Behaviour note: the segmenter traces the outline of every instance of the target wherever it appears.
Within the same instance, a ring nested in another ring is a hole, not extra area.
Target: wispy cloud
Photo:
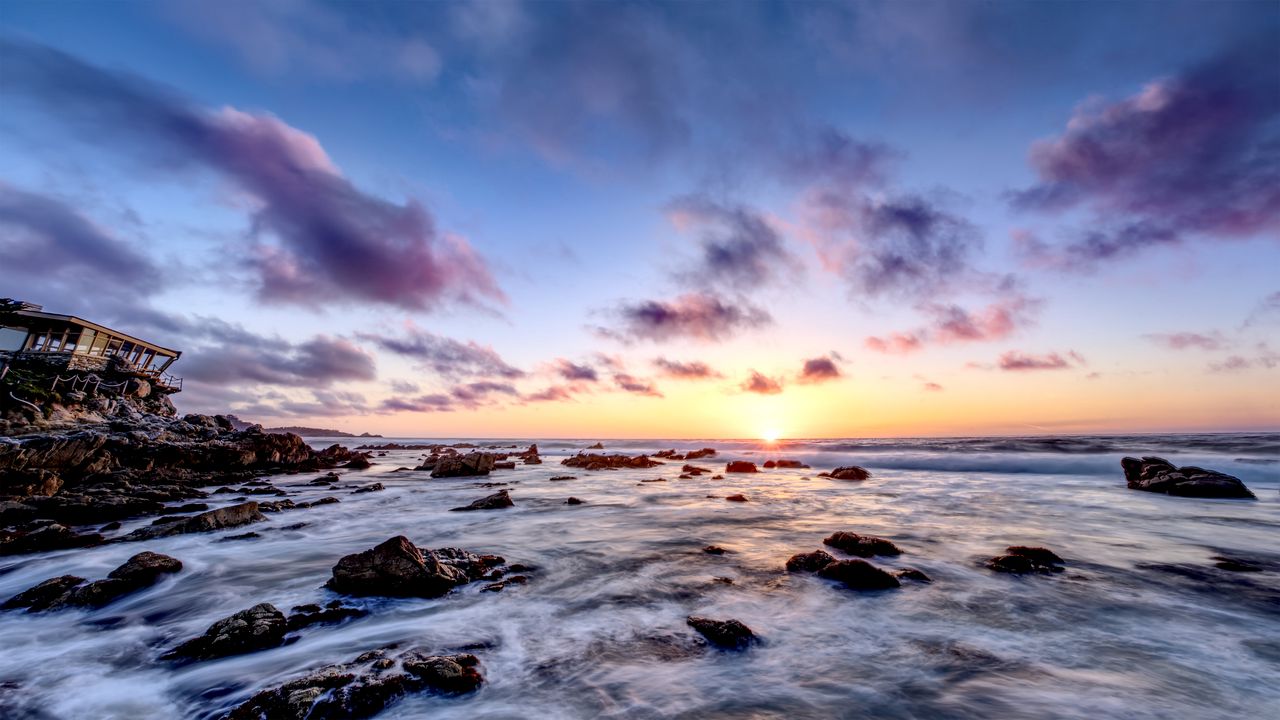
[[[755,370],[751,370],[748,378],[740,385],[740,389],[744,392],[766,395],[778,394],[784,391],[780,381],[766,376]]]
[[[526,373],[504,361],[493,348],[473,341],[463,342],[434,334],[411,325],[402,336],[368,333],[358,333],[357,337],[371,343],[384,350],[412,359],[424,367],[448,378],[471,377],[496,377],[510,379],[523,377]]]
[[[619,322],[618,328],[599,328],[600,334],[622,340],[645,340],[658,342],[676,339],[692,339],[704,341],[717,341],[725,339],[740,331],[762,327],[773,321],[767,312],[744,301],[732,302],[710,293],[687,293],[669,301],[653,300],[623,304],[613,313]]]

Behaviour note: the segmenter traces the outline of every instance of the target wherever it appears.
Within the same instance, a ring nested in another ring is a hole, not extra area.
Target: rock
[[[125,581],[108,578],[89,582],[72,590],[61,604],[74,607],[97,608],[103,607],[138,588]]]
[[[6,610],[24,608],[31,612],[41,611],[62,603],[72,590],[85,582],[84,578],[71,575],[64,575],[44,581],[14,596],[1,605],[0,609]]]
[[[576,479],[576,476],[568,475],[562,476],[555,476],[550,478],[549,481],[554,482],[568,481]]]
[[[709,545],[703,548],[703,552],[706,553],[716,555],[722,555],[728,552],[725,548],[715,545]]]
[[[603,450],[604,448],[603,443],[597,442],[592,445],[587,447],[587,449],[592,450]]]
[[[735,494],[724,497],[726,501],[735,502],[748,502],[748,498],[742,494]]]
[[[703,449],[691,451],[685,454],[685,460],[693,460],[705,457],[715,456],[718,452],[713,448],[703,448]]]
[[[468,654],[449,656],[431,656],[416,652],[411,652],[402,657],[402,666],[407,672],[432,689],[448,693],[465,693],[474,691],[482,682],[482,678],[475,669],[478,664],[477,657]]]
[[[931,583],[932,581],[926,574],[919,570],[912,568],[905,568],[893,572],[894,576],[901,580],[909,580],[924,583]]]
[[[182,562],[169,556],[149,551],[144,551],[133,556],[124,563],[109,573],[108,578],[123,581],[137,588],[149,586],[159,580],[161,576],[178,572],[182,570],[183,566]]]
[[[203,635],[183,643],[165,655],[162,659],[187,660],[203,660],[231,656],[277,647],[283,644],[288,627],[285,615],[270,603],[261,603],[213,623]]]
[[[841,531],[835,533],[823,540],[824,544],[838,549],[848,554],[864,558],[880,555],[885,556],[894,556],[902,553],[891,541],[871,536],[864,536],[854,533]]]
[[[689,475],[698,476],[702,474],[710,472],[708,469],[688,464],[685,464],[682,468],[682,473]]]
[[[342,467],[350,469],[368,469],[373,465],[365,454],[358,454],[345,464]]]
[[[461,550],[449,548],[424,552],[403,536],[396,536],[372,549],[343,557],[334,567],[327,587],[341,593],[358,596],[378,596],[434,598],[445,594],[454,587],[479,579],[491,568],[501,564],[503,559],[495,556],[479,556]]]
[[[770,469],[776,468],[781,469],[802,469],[809,468],[809,466],[798,461],[794,460],[782,459],[784,460],[769,460],[764,465],[765,468]]]
[[[292,613],[287,620],[287,630],[294,631],[316,624],[328,624],[337,623],[350,618],[356,618],[369,615],[366,609],[344,605],[341,601],[332,601],[322,608],[318,605],[305,605],[292,608]]]
[[[821,549],[813,552],[796,554],[786,561],[786,570],[793,572],[816,572],[827,565],[836,562],[835,558]]]
[[[754,463],[747,461],[734,461],[727,463],[725,473],[755,473],[759,471]]]
[[[381,491],[385,489],[382,483],[379,482],[357,488],[351,494],[360,494]]]
[[[457,454],[448,454],[440,456],[431,470],[431,477],[435,478],[488,475],[495,467],[496,459],[493,454],[484,452],[472,452],[465,455]]]
[[[64,525],[48,521],[36,521],[13,529],[0,530],[0,555],[8,555],[94,546],[102,543],[104,539],[102,535],[97,533],[87,533],[79,534]]]
[[[569,497],[565,504],[570,505],[579,505],[584,503],[585,501],[575,497]]]
[[[994,571],[1013,574],[1045,574],[1062,572],[1064,561],[1055,553],[1043,547],[1011,546],[1006,549],[1006,554],[994,557],[986,562],[986,567]]]
[[[1224,570],[1235,572],[1260,572],[1266,569],[1261,563],[1248,559],[1218,556],[1213,556],[1211,559],[1215,561],[1215,567]]]
[[[865,480],[871,477],[871,473],[865,469],[858,466],[844,466],[835,469],[829,473],[823,475],[833,479],[858,481]]]
[[[202,513],[175,523],[138,529],[127,535],[125,540],[141,540],[180,534],[203,532],[241,526],[266,519],[259,510],[258,503],[251,501]]]
[[[640,480],[640,483],[650,483],[667,482],[666,478],[656,478],[654,479],[644,479]]]
[[[637,469],[643,469],[663,464],[659,461],[653,460],[646,455],[641,455],[633,457],[617,454],[610,455],[598,454],[586,454],[579,452],[578,454],[564,459],[560,464],[572,467],[577,467],[592,471],[610,469],[630,468]]]
[[[503,489],[492,495],[487,496],[478,500],[474,501],[468,505],[459,507],[451,508],[450,511],[469,511],[508,508],[514,505],[508,490]]]
[[[756,638],[753,632],[745,625],[736,619],[732,619],[720,621],[702,617],[691,616],[686,619],[687,624],[704,637],[709,642],[717,647],[725,649],[740,650],[746,649]]]
[[[819,577],[839,582],[847,588],[855,590],[880,590],[900,587],[900,583],[897,578],[863,560],[839,560],[828,564],[817,571]]]
[[[502,582],[492,583],[481,588],[481,592],[500,592],[510,585],[520,585],[527,584],[529,577],[522,575],[516,575],[505,578]]]
[[[1183,497],[1230,499],[1256,499],[1255,495],[1236,477],[1192,466],[1176,467],[1168,461],[1157,457],[1145,457],[1141,458],[1125,457],[1121,461],[1128,488]]]

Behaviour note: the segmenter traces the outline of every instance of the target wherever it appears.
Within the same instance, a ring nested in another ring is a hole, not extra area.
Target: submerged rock
[[[860,535],[856,533],[840,531],[833,534],[823,540],[824,544],[838,549],[848,554],[864,558],[875,556],[895,556],[901,554],[901,550],[890,541],[877,537]]]
[[[59,604],[76,587],[86,582],[85,578],[71,575],[65,575],[46,580],[10,598],[0,606],[4,610],[25,608],[30,612],[36,612],[48,609]]]
[[[688,625],[717,647],[725,649],[740,650],[746,649],[756,638],[752,630],[736,619],[718,620],[695,616],[689,616],[686,621]]]
[[[477,555],[454,548],[422,551],[404,536],[396,536],[370,550],[343,557],[334,567],[327,587],[344,594],[359,596],[378,596],[435,598],[445,594],[455,587],[481,578],[489,569],[504,563],[502,558],[490,555]]]
[[[834,557],[825,551],[818,550],[813,552],[797,554],[788,559],[785,566],[788,571],[797,572],[815,572],[823,567],[836,561]]]
[[[1006,549],[1006,554],[994,557],[985,563],[987,568],[997,572],[1016,574],[1029,574],[1036,573],[1041,574],[1058,573],[1063,571],[1064,561],[1055,553],[1043,547],[1011,546]]]
[[[202,513],[177,522],[137,529],[125,536],[125,540],[142,540],[179,534],[204,532],[245,525],[267,519],[259,510],[258,503],[251,501]]]
[[[351,494],[360,494],[381,491],[385,489],[382,483],[378,482],[357,488]]]
[[[735,494],[724,497],[726,501],[735,502],[748,502],[748,498],[742,494]]]
[[[819,577],[839,582],[849,589],[858,590],[875,590],[890,589],[900,587],[900,582],[892,575],[863,560],[840,560],[827,564],[816,572]]]
[[[771,460],[764,463],[764,467],[768,469],[807,469],[809,466],[799,461],[787,459]]]
[[[62,576],[45,581],[12,598],[3,605],[3,609],[26,608],[31,612],[69,607],[98,608],[108,604],[122,596],[153,585],[164,575],[179,572],[182,568],[182,563],[176,559],[162,554],[146,551],[135,555],[111,572],[107,578],[86,583],[85,579],[69,575]]]
[[[166,659],[189,660],[205,660],[247,653],[277,647],[283,644],[288,625],[285,616],[275,606],[268,603],[261,603],[213,623],[203,635],[183,643],[162,657]]]
[[[510,507],[514,505],[508,490],[503,489],[498,492],[475,501],[465,506],[450,508],[451,511],[469,511],[495,509]]]
[[[708,545],[702,549],[704,553],[716,555],[722,555],[728,552],[725,548],[715,545]]]
[[[287,618],[287,624],[288,630],[293,631],[317,624],[332,624],[351,618],[356,618],[368,615],[368,611],[362,608],[344,605],[342,601],[334,600],[322,607],[316,604],[296,606],[291,610],[292,614]]]
[[[104,542],[104,537],[98,533],[79,533],[59,523],[45,520],[31,522],[15,528],[0,530],[0,555],[9,555],[94,546]]]
[[[858,481],[865,480],[871,477],[871,473],[862,467],[856,466],[844,466],[835,469],[829,473],[820,473],[820,476],[825,476],[833,479]]]
[[[734,461],[727,463],[725,473],[755,473],[759,471],[753,462],[745,461]]]
[[[576,497],[570,497],[566,500],[565,504],[570,505],[579,505],[584,503],[584,501]]]
[[[1255,495],[1236,477],[1193,466],[1176,467],[1168,461],[1158,457],[1145,457],[1141,458],[1125,457],[1121,461],[1128,488],[1183,497],[1242,499],[1256,499]]]
[[[932,583],[931,578],[921,571],[913,568],[905,568],[893,572],[894,576],[901,580],[909,580],[924,583]]]

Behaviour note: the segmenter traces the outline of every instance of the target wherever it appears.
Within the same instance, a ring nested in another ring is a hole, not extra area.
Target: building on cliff
[[[0,364],[6,365],[12,361],[36,362],[53,368],[84,372],[100,372],[108,370],[146,378],[155,389],[169,393],[181,391],[182,380],[167,373],[168,368],[182,355],[180,351],[170,349],[74,316],[44,312],[42,306],[24,303],[18,310],[8,313],[0,329]]]

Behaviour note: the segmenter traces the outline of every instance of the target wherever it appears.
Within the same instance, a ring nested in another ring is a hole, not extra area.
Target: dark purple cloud
[[[413,359],[422,366],[448,378],[465,377],[498,377],[512,379],[523,377],[525,372],[506,363],[496,351],[473,341],[463,342],[434,334],[416,327],[409,327],[402,337],[360,332],[356,337],[372,343],[384,350]]]
[[[455,408],[454,400],[450,395],[436,393],[404,398],[400,397],[394,397],[386,399],[381,403],[381,410],[395,412],[453,412]]]
[[[698,361],[682,362],[659,357],[652,362],[661,372],[664,376],[675,379],[687,379],[694,380],[719,378],[724,376],[714,370],[705,363]]]
[[[1078,364],[1083,364],[1083,358],[1073,351],[1064,356],[1056,352],[1039,355],[1029,354],[1018,351],[1008,351],[1000,356],[998,365],[1001,370],[1012,371],[1049,370],[1068,369]]]
[[[324,387],[340,381],[367,381],[376,379],[374,358],[348,340],[321,335],[297,345],[281,339],[256,335],[236,326],[205,319],[207,329],[203,335],[189,338],[179,371],[187,380],[218,385],[243,384],[261,384],[300,387]]]
[[[782,384],[777,380],[766,376],[754,370],[750,370],[750,375],[740,386],[741,390],[745,392],[767,395],[780,394],[783,390]]]
[[[1086,269],[1100,261],[1125,257],[1152,246],[1176,243],[1191,235],[1217,240],[1251,237],[1280,230],[1280,92],[1277,87],[1275,38],[1239,43],[1223,54],[1171,76],[1154,80],[1133,96],[1115,102],[1090,102],[1078,107],[1062,135],[1035,143],[1030,159],[1040,182],[1014,195],[1014,204],[1021,208],[1053,213],[1079,208],[1090,208],[1098,217],[1095,228],[1060,248],[1034,243],[1030,255],[1071,268]]]
[[[565,386],[552,385],[539,391],[524,396],[524,400],[531,402],[553,402],[570,401],[574,399],[574,393],[573,389]]]
[[[134,151],[139,158],[169,170],[212,171],[255,200],[246,264],[256,275],[261,299],[312,306],[350,300],[386,304],[412,310],[430,309],[452,300],[474,302],[506,300],[482,261],[462,239],[439,233],[429,212],[413,198],[398,204],[362,191],[345,178],[315,138],[269,115],[248,113],[227,107],[217,111],[198,106],[172,92],[136,77],[98,69],[58,50],[0,39],[0,63],[6,68],[2,91],[38,103],[83,132],[86,141]]]
[[[745,290],[777,280],[794,281],[801,272],[801,266],[787,250],[779,233],[761,213],[743,206],[720,203],[702,195],[688,195],[668,203],[667,214],[677,229],[698,232],[701,256],[695,266],[684,273],[686,282],[694,284],[717,283],[726,288]]]
[[[622,373],[613,375],[613,379],[617,387],[629,393],[655,397],[663,397],[662,393],[656,389],[652,382],[640,379],[628,374]]]
[[[802,383],[815,384],[839,379],[842,374],[835,361],[829,357],[821,357],[806,360],[797,380]]]
[[[597,382],[599,379],[599,372],[594,368],[585,364],[577,364],[563,358],[560,358],[555,361],[555,373],[563,379],[572,382]]]
[[[1148,334],[1143,337],[1151,341],[1173,350],[1180,350],[1194,348],[1205,350],[1217,350],[1223,348],[1226,344],[1225,339],[1218,333],[1207,334],[1192,332],[1177,332],[1173,333],[1158,333]]]
[[[743,302],[734,303],[708,293],[687,293],[669,301],[652,300],[623,305],[616,310],[619,327],[600,330],[601,334],[623,340],[648,340],[657,342],[676,339],[693,339],[705,341],[723,340],[742,330],[758,328],[773,322],[771,316],[764,310]]]
[[[901,156],[900,152],[882,143],[861,141],[836,128],[824,127],[802,135],[803,140],[786,154],[783,167],[785,174],[806,183],[819,182],[829,187],[852,191],[885,184],[889,174],[889,165]]]
[[[491,402],[495,396],[511,398],[518,398],[520,394],[514,386],[508,383],[499,383],[487,381],[475,382],[457,385],[450,389],[449,395],[461,405],[470,409],[474,409]]]

